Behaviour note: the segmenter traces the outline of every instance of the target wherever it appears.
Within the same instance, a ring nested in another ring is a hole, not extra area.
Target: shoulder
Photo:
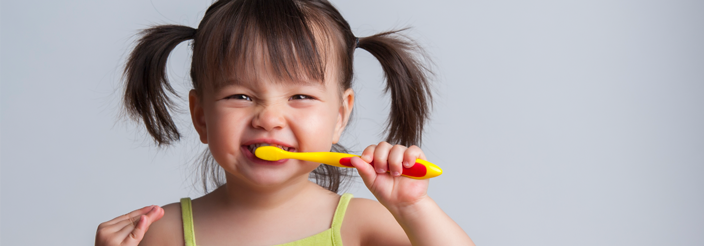
[[[357,239],[353,241],[344,240],[354,245],[410,245],[410,241],[401,227],[390,212],[383,205],[376,201],[363,198],[353,198],[349,203],[342,226],[342,237],[348,239],[353,238]]]
[[[161,207],[164,209],[164,216],[160,219],[152,223],[146,233],[143,239],[139,245],[141,246],[178,245],[184,245],[180,203],[172,203]]]
[[[393,216],[389,212],[383,205],[376,201],[364,198],[352,198],[349,203],[348,207],[347,214],[354,214],[355,216],[370,217],[385,216],[383,215]]]

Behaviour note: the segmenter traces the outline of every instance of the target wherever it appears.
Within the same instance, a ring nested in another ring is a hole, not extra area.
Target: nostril
[[[269,131],[274,129],[278,129],[282,128],[286,126],[286,120],[282,111],[276,107],[269,106],[262,109],[253,117],[251,123],[253,127],[263,129]]]

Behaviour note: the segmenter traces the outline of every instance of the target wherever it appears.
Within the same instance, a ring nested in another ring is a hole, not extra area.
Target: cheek
[[[238,112],[225,110],[214,110],[207,119],[207,131],[209,142],[209,146],[212,152],[221,151],[231,152],[233,150],[239,148],[239,139],[241,139],[242,129],[247,126],[247,121],[245,120],[245,116],[242,112]]]
[[[301,148],[305,151],[329,151],[332,145],[333,135],[337,120],[337,116],[335,112],[326,107],[294,115],[290,123],[295,135],[297,136]]]

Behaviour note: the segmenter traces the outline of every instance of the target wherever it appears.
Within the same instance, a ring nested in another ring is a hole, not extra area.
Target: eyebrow
[[[272,80],[276,84],[285,84],[283,83],[290,84],[317,85],[321,85],[325,86],[324,81],[311,80],[293,79],[295,78],[285,79],[280,78]],[[258,79],[250,79],[234,78],[230,78],[223,81],[222,86],[233,85],[246,85],[250,84],[261,83]]]

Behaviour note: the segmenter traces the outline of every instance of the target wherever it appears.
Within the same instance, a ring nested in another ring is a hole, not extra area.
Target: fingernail
[[[405,162],[404,161],[403,166],[407,168],[410,167],[410,163],[409,162]]]
[[[379,168],[378,170],[377,168],[377,173],[385,173],[385,170],[381,168]]]
[[[393,176],[400,176],[400,172],[396,171],[394,171],[393,174]]]

